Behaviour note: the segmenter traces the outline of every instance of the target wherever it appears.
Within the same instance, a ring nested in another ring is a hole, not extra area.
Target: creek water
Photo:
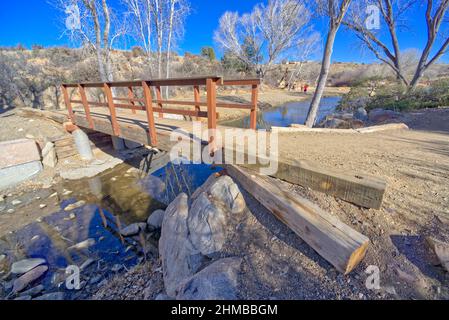
[[[208,177],[219,169],[204,165],[174,165],[170,163],[165,167],[150,175],[142,176],[135,163],[120,165],[93,178],[74,181],[65,181],[53,187],[49,192],[56,191],[57,195],[53,194],[58,209],[47,213],[33,222],[0,238],[0,254],[5,254],[9,265],[16,261],[27,258],[43,258],[48,262],[49,272],[37,283],[45,285],[46,292],[65,291],[67,297],[75,299],[89,297],[87,290],[94,292],[95,286],[115,273],[121,272],[143,261],[147,253],[157,248],[158,231],[139,236],[125,238],[121,236],[119,231],[128,225],[137,222],[144,222],[155,209],[163,209],[181,192],[191,194],[206,181]],[[81,266],[87,260],[95,261],[85,270],[81,270],[81,280],[85,282],[87,289],[78,291],[69,291],[65,289],[66,266],[73,265]],[[81,249],[70,248],[88,239],[93,239],[91,244]],[[29,210],[39,212],[39,199],[27,205]],[[3,272],[4,281],[11,283],[16,277],[6,276],[8,267]],[[69,205],[82,201],[80,206],[72,210],[65,210]]]
[[[257,118],[257,127],[260,129],[269,129],[273,126],[283,127],[287,127],[293,124],[304,124],[306,120],[308,111],[310,106],[311,100],[304,100],[306,101],[293,102],[287,103],[281,106],[260,111]],[[342,97],[334,96],[332,97],[324,97],[321,101],[316,122],[318,123],[328,115],[334,112]],[[245,128],[249,128],[250,117],[248,116],[240,119],[221,122],[221,124],[233,127]]]

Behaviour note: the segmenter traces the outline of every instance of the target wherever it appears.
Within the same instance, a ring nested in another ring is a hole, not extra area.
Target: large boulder
[[[203,254],[207,256],[212,254],[221,250],[226,240],[229,230],[236,222],[246,207],[245,201],[238,187],[229,176],[222,176],[217,178],[202,191],[194,200],[191,207],[188,218],[188,226],[190,233],[190,239],[195,248]]]
[[[184,282],[180,287],[176,298],[179,300],[234,300],[238,299],[238,278],[242,262],[242,258],[227,258],[216,261]]]
[[[164,283],[167,294],[172,297],[176,297],[179,285],[183,280],[191,276],[199,269],[201,260],[198,256],[199,252],[194,248],[189,239],[189,231],[187,225],[187,220],[189,212],[188,199],[187,195],[182,193],[167,207],[162,224],[161,235],[159,242],[159,249],[163,270]]]

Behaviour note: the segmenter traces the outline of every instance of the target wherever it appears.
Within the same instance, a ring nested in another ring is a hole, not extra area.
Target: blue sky
[[[0,0],[0,46],[12,46],[20,43],[28,47],[34,44],[40,44],[45,46],[70,45],[68,39],[61,36],[62,26],[60,13],[45,0]],[[186,51],[198,54],[202,46],[210,45],[214,46],[213,37],[214,31],[217,27],[219,17],[227,10],[243,13],[251,11],[252,7],[262,0],[230,0],[222,1],[200,0],[190,0],[193,11],[187,20],[185,38],[179,45],[181,54]],[[344,30],[340,30],[335,44],[333,61],[371,62],[376,60],[370,54],[361,52],[358,47],[358,42],[352,34]],[[422,48],[425,41],[425,23],[423,17],[423,8],[409,13],[408,19],[412,28],[399,34],[402,49],[413,48]],[[320,32],[324,22],[317,20],[314,26]],[[116,4],[121,0],[109,0]],[[443,60],[447,60],[446,56]]]

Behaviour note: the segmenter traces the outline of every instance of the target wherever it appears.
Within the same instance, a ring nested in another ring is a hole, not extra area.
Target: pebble
[[[35,139],[35,136],[31,134],[27,134],[24,136],[28,139]]]
[[[5,201],[5,195],[0,195],[0,202],[1,202]]]
[[[14,213],[14,210],[13,209],[9,209],[8,208],[7,213],[10,214]]]
[[[56,192],[54,193],[49,196],[50,198],[55,197],[59,194]]]
[[[19,200],[16,199],[14,200],[10,203],[14,206],[20,205],[22,202]]]
[[[6,259],[6,255],[5,254],[1,254],[0,257],[0,263],[1,263]]]
[[[73,213],[72,212],[69,216],[70,219],[72,220],[76,218],[76,215]]]
[[[73,191],[68,190],[64,189],[62,194],[65,196],[69,195],[73,193]]]
[[[35,241],[35,240],[39,239],[39,235],[36,235],[32,237],[31,240],[31,241]]]
[[[87,203],[83,200],[82,200],[80,201],[79,201],[75,203],[69,205],[64,208],[65,211],[70,211],[78,208],[86,204]]]
[[[94,239],[90,238],[86,240],[85,240],[74,245],[68,248],[69,250],[72,249],[78,249],[76,250],[84,249],[88,248],[92,246],[96,243]]]
[[[11,267],[11,273],[16,274],[23,274],[41,265],[46,264],[46,260],[45,259],[37,258],[32,258],[30,259],[26,259],[18,261],[13,263]]]
[[[45,204],[40,204],[39,208],[40,206],[40,209],[42,209],[46,207],[48,206]]]

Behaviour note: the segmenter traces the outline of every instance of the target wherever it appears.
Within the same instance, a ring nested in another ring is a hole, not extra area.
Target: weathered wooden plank
[[[359,174],[351,172],[339,172],[329,169],[313,165],[303,160],[285,159],[281,158],[278,162],[278,168],[276,173],[271,176],[285,181],[313,189],[344,200],[362,207],[369,208],[380,209],[386,189],[386,182],[376,177],[363,174]],[[258,169],[261,165],[246,164],[241,165],[251,169]]]
[[[308,200],[290,192],[278,182],[266,176],[260,176],[250,170],[231,165],[226,165],[225,167],[228,174],[237,181],[255,198],[281,221],[291,229],[317,252],[340,272],[346,274],[350,273],[360,262],[364,258],[369,242],[368,238],[343,223],[335,217],[327,213],[317,206]]]

